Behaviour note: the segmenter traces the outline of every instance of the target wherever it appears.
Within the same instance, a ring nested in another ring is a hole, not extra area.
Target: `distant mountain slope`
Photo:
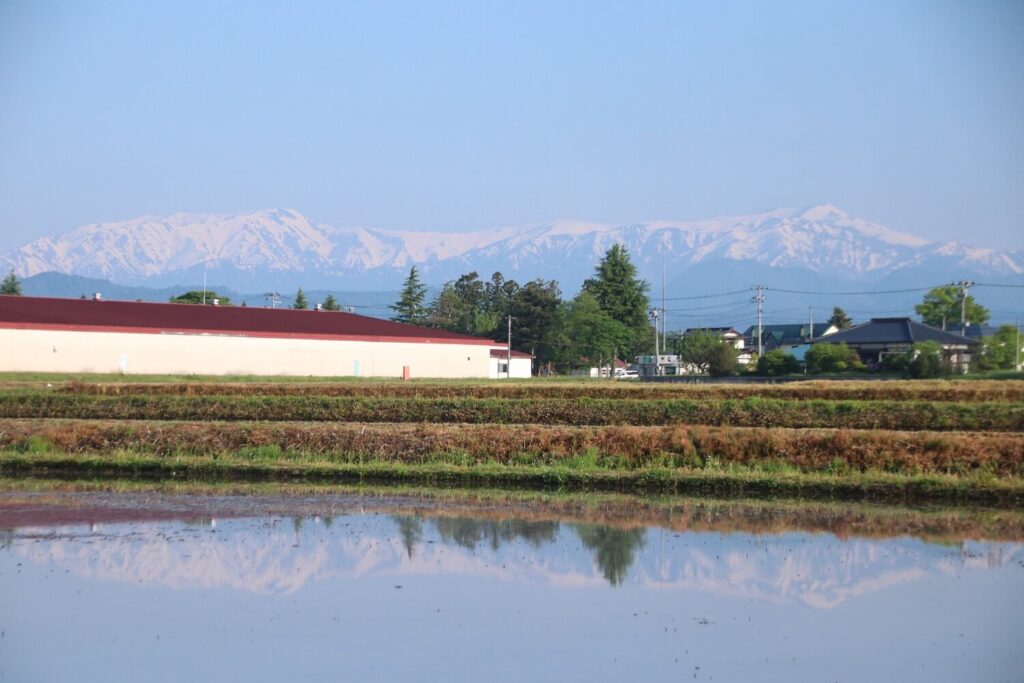
[[[133,286],[116,284],[106,279],[71,276],[54,272],[45,272],[25,278],[21,283],[23,294],[30,296],[39,296],[65,298],[89,297],[98,292],[107,300],[162,302],[190,290],[200,290],[201,283],[155,288],[138,285]],[[311,306],[323,302],[329,293],[342,307],[352,307],[356,312],[377,317],[387,317],[392,313],[388,307],[398,299],[399,290],[383,291],[307,290],[305,294]],[[239,305],[244,302],[250,306],[267,306],[269,301],[263,292],[241,293],[228,287],[211,283],[207,286],[209,291],[228,296],[232,304]],[[292,306],[295,291],[281,291],[278,306]]]
[[[339,228],[313,222],[295,210],[272,209],[231,216],[185,213],[84,226],[57,237],[37,240],[0,257],[4,270],[11,266],[23,277],[50,271],[109,280],[126,285],[166,286],[181,282],[215,281],[237,291],[313,289],[395,289],[412,264],[418,264],[428,282],[436,285],[473,269],[485,275],[497,270],[522,281],[537,277],[558,279],[567,291],[575,291],[610,244],[621,243],[628,247],[645,278],[660,282],[663,261],[671,281],[700,266],[731,264],[750,266],[749,270],[785,269],[843,283],[872,282],[906,276],[946,281],[956,276],[1021,277],[1024,273],[1024,254],[971,247],[955,242],[935,243],[848,215],[830,204],[799,210],[780,209],[754,215],[679,222],[658,221],[617,226],[568,221],[458,233],[397,231],[357,227]]]

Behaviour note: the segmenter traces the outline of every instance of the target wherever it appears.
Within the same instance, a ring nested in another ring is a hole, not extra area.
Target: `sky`
[[[1024,39],[1024,2],[976,0],[788,2],[272,2],[102,2],[0,0],[0,250],[87,224],[183,211],[233,213],[269,207],[291,207],[322,223],[402,229],[468,230],[569,218],[613,223],[693,219],[831,202],[856,216],[921,236],[1003,248],[1024,248]]]

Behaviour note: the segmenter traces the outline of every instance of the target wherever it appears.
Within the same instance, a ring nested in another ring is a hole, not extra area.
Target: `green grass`
[[[617,491],[650,494],[708,494],[732,496],[774,496],[919,502],[923,501],[978,502],[1001,506],[1019,506],[1024,500],[1024,480],[1012,477],[999,478],[983,473],[965,476],[934,474],[899,474],[873,471],[832,473],[808,472],[775,463],[722,465],[709,458],[701,467],[645,467],[627,468],[589,453],[567,463],[549,464],[462,463],[458,454],[438,454],[416,464],[364,458],[349,461],[284,452],[261,452],[255,459],[250,452],[198,456],[190,455],[160,456],[124,451],[103,455],[81,455],[0,451],[0,473],[8,476],[107,477],[133,477],[171,479],[408,483],[444,486],[510,487],[546,490]]]
[[[804,428],[819,427],[858,429],[1024,431],[1024,402],[873,401],[808,399],[796,400],[753,397],[742,399],[655,399],[647,400],[580,398],[573,399],[431,398],[329,397],[315,396],[224,396],[136,395],[123,397],[95,395],[0,391],[0,418],[66,418],[111,419],[320,421],[599,425],[653,425],[690,424]]]

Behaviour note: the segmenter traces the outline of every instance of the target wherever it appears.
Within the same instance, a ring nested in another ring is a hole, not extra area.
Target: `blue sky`
[[[609,222],[698,218],[828,202],[857,215],[931,238],[1013,248],[1024,246],[1020,216],[1024,184],[1024,6],[1018,2],[560,2],[474,3],[50,2],[0,0],[0,249],[87,223],[180,211],[232,212],[287,205],[328,224],[459,231],[568,217]]]

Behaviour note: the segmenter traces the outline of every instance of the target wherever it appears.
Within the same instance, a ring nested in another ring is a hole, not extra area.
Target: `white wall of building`
[[[466,378],[488,378],[491,359],[489,345],[267,338],[238,335],[100,332],[0,329],[0,372],[61,372],[84,373],[333,376],[402,377],[403,366],[409,366],[411,377]]]
[[[527,379],[532,377],[532,358],[519,358],[513,357],[511,360],[511,378]],[[502,379],[507,378],[505,370],[505,366],[507,362],[507,358],[490,358],[490,370],[489,377],[492,379]]]

